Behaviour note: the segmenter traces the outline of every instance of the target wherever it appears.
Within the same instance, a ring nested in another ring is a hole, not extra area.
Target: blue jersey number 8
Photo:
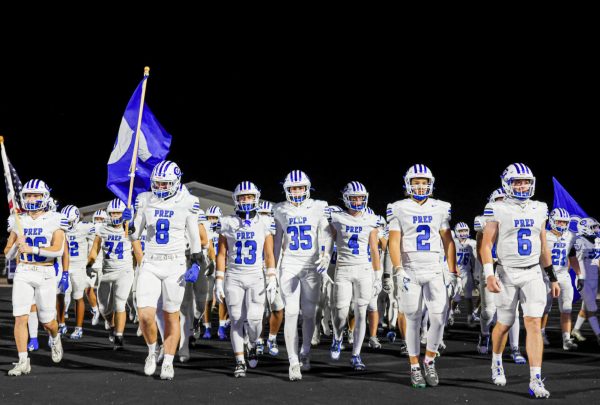
[[[168,244],[169,240],[169,233],[170,223],[168,219],[159,219],[156,223],[156,240],[157,244]]]

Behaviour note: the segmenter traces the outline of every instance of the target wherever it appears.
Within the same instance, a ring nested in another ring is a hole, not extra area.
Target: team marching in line
[[[360,352],[368,329],[368,347],[381,348],[376,332],[383,323],[388,327],[387,339],[393,342],[398,331],[403,354],[408,355],[412,387],[438,386],[436,359],[445,346],[443,340],[445,325],[452,325],[459,300],[466,300],[469,327],[479,321],[481,330],[476,350],[483,355],[492,354],[492,382],[503,387],[508,382],[501,361],[508,337],[513,361],[527,363],[519,350],[519,306],[523,312],[530,377],[529,393],[536,397],[550,397],[541,377],[543,347],[548,343],[544,331],[553,298],[558,298],[564,350],[577,350],[573,338],[585,341],[579,330],[587,319],[600,343],[600,328],[595,314],[600,250],[600,225],[592,218],[579,219],[577,235],[569,231],[570,213],[559,207],[548,214],[547,204],[532,200],[537,182],[530,169],[522,163],[511,164],[501,175],[501,187],[492,193],[482,215],[475,218],[476,240],[470,239],[470,227],[462,221],[450,230],[451,205],[432,197],[435,180],[430,170],[423,164],[411,165],[403,179],[406,198],[388,205],[386,218],[374,214],[368,206],[369,194],[364,185],[354,180],[346,185],[342,193],[344,208],[311,198],[311,183],[304,171],[291,171],[283,183],[286,201],[273,205],[260,199],[260,192],[254,183],[245,180],[234,189],[235,215],[225,216],[217,205],[201,211],[199,201],[181,182],[181,170],[174,162],[164,161],[153,168],[150,191],[138,195],[133,210],[117,198],[103,211],[95,212],[92,223],[81,222],[78,208],[70,204],[57,213],[47,185],[39,179],[27,182],[20,193],[25,213],[8,218],[10,236],[4,254],[17,261],[12,298],[15,321],[14,333],[19,360],[7,374],[14,376],[31,373],[28,351],[38,350],[38,321],[48,331],[52,360],[58,364],[63,356],[61,337],[68,335],[64,317],[72,296],[76,306],[76,327],[69,337],[74,340],[82,339],[86,297],[91,307],[93,326],[103,318],[115,350],[122,349],[127,307],[149,349],[143,372],[151,377],[161,362],[160,378],[173,379],[175,355],[183,362],[190,358],[189,347],[197,338],[212,338],[211,314],[219,312],[218,338],[224,341],[229,333],[235,360],[234,376],[245,377],[248,367],[255,368],[262,353],[278,356],[277,334],[283,322],[290,381],[300,380],[310,369],[311,346],[319,345],[321,333],[332,334],[331,360],[340,360],[345,336],[352,347],[351,366],[358,371],[367,369]],[[574,328],[570,329],[573,292],[568,268],[575,270],[584,303]],[[263,341],[263,320],[266,315],[269,326],[268,337]],[[425,344],[425,355],[421,359],[421,344]]]

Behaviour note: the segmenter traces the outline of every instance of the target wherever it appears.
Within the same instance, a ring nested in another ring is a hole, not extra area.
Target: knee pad
[[[125,300],[115,297],[115,305],[114,303],[115,308],[115,312],[124,312],[125,310],[126,304],[126,300]]]
[[[510,327],[511,326],[513,325],[515,321],[516,315],[515,311],[502,309],[498,308],[497,311],[497,321],[502,324]]]
[[[482,309],[481,312],[481,319],[485,321],[490,321],[492,320],[494,316],[494,312],[492,310],[486,309]]]
[[[46,324],[50,322],[55,319],[56,314],[56,310],[38,310],[38,319],[42,324]]]
[[[248,300],[247,317],[248,320],[262,320],[264,312],[265,306],[264,294],[263,294],[257,289],[252,289],[246,293],[250,295]]]

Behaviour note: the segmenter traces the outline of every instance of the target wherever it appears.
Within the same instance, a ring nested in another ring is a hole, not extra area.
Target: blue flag
[[[571,216],[571,220],[569,227],[572,232],[577,232],[577,224],[581,218],[587,217],[587,214],[567,191],[558,181],[557,179],[553,177],[554,191],[554,202],[553,204],[554,208],[562,208],[567,210]],[[571,282],[574,288],[574,293],[573,302],[578,301],[581,297],[575,286],[575,274],[572,268],[568,271],[571,277]]]
[[[147,77],[145,77],[135,90],[125,110],[120,126],[117,139],[107,165],[108,169],[107,187],[119,198],[127,203],[130,179],[129,174],[134,149],[136,132],[143,84]],[[154,166],[166,158],[171,144],[171,136],[162,126],[146,104],[144,104],[140,133],[137,161],[132,202],[139,193],[150,190],[150,176]]]

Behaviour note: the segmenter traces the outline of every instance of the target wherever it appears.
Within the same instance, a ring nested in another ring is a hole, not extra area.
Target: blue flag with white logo
[[[587,217],[587,215],[581,207],[567,191],[558,181],[557,179],[553,177],[554,191],[554,200],[553,207],[566,209],[569,213],[571,217],[571,221],[569,227],[572,232],[577,232],[577,224],[581,218]],[[574,287],[574,292],[573,303],[579,300],[581,296],[575,287],[575,274],[572,268],[569,271],[571,278],[572,284]]]
[[[130,178],[130,168],[134,150],[136,132],[143,84],[146,77],[139,84],[128,103],[121,122],[117,138],[107,165],[108,171],[107,186],[117,197],[126,202],[128,198]],[[140,132],[137,161],[132,202],[139,193],[150,190],[150,177],[154,166],[166,158],[169,151],[172,137],[162,126],[146,104],[144,103]]]

